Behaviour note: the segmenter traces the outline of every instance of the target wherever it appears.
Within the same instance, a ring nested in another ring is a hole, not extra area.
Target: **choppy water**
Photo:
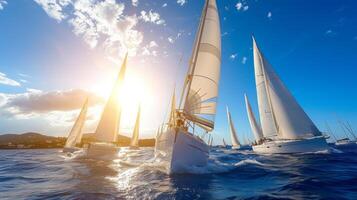
[[[137,150],[122,149],[114,161],[98,161],[81,158],[80,153],[71,157],[65,156],[58,150],[0,150],[0,199],[153,199],[273,199],[277,198],[286,199],[357,199],[357,144],[356,147],[350,147],[331,153],[323,152],[311,154],[262,156],[253,154],[250,150],[241,151],[216,148],[212,150],[208,167],[192,169],[192,174],[168,176],[164,171],[165,167],[160,163],[154,161],[152,148]]]

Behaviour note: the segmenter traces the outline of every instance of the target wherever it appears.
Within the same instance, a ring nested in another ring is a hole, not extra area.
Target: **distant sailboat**
[[[262,133],[262,131],[256,120],[250,104],[248,100],[248,98],[246,94],[245,95],[245,99],[246,107],[248,118],[250,125],[252,131],[254,136],[255,140],[256,143],[260,143],[263,139],[264,137]]]
[[[225,143],[224,137],[222,141],[223,147],[224,148],[228,147],[227,146],[226,141]]]
[[[300,106],[274,71],[271,66],[260,51],[253,37],[254,66],[255,70],[256,85],[258,100],[259,111],[262,128],[262,132],[264,137],[257,145],[253,145],[253,150],[258,153],[288,153],[311,152],[319,151],[328,149],[328,147],[325,139],[312,121]],[[253,132],[257,130],[252,129]]]
[[[226,107],[228,122],[229,122],[229,126],[231,138],[232,144],[232,149],[238,149],[242,146],[241,145],[237,137],[237,134],[234,126],[233,123],[230,112],[229,111],[228,106]]]
[[[216,111],[216,100],[218,96],[218,88],[220,75],[221,55],[221,41],[220,26],[217,6],[215,0],[206,0],[203,10],[190,61],[190,65],[184,82],[179,109],[173,108],[172,113],[175,120],[170,120],[167,130],[161,134],[157,141],[156,151],[156,156],[168,162],[168,173],[184,173],[190,170],[191,167],[195,167],[206,166],[208,159],[209,151],[209,147],[201,138],[194,134],[199,129],[203,130],[207,133],[214,129],[214,120],[208,118],[214,118]]]
[[[70,132],[68,137],[67,138],[65,145],[63,149],[63,152],[73,152],[78,150],[80,149],[76,147],[76,145],[81,143],[83,133],[82,130],[84,126],[86,118],[88,107],[88,98],[87,98],[83,106],[77,119]]]
[[[119,127],[120,122],[121,110],[119,103],[120,98],[120,94],[123,85],[126,69],[127,56],[126,54],[122,65],[116,82],[109,98],[105,106],[94,136],[97,142],[93,142],[89,144],[87,151],[87,156],[92,157],[98,157],[110,155],[113,155],[117,153],[117,149],[116,145]]]
[[[140,118],[140,107],[139,105],[138,114],[137,112],[137,117],[131,140],[130,147],[133,148],[138,148],[139,146],[139,134]]]

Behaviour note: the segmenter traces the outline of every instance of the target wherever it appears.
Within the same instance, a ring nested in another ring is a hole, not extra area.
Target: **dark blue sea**
[[[257,155],[248,150],[241,151],[218,148],[212,149],[209,163],[207,167],[193,169],[191,174],[167,175],[164,171],[164,166],[153,159],[153,148],[148,148],[137,150],[122,149],[114,160],[108,161],[89,160],[81,157],[80,153],[70,156],[62,154],[59,149],[45,150],[0,150],[0,199],[96,199],[189,199],[326,199],[357,199],[357,144],[327,152],[320,152],[309,154],[285,155]]]

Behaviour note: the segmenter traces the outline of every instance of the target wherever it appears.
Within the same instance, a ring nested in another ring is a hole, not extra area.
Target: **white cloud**
[[[242,64],[246,64],[247,60],[247,57],[244,56],[242,59]]]
[[[0,84],[12,86],[20,86],[22,85],[18,82],[12,79],[8,78],[6,74],[0,72]]]
[[[3,10],[4,9],[4,5],[8,4],[7,3],[7,1],[5,0],[0,0],[0,10]]]
[[[148,12],[147,12],[143,10],[143,11],[140,12],[141,15],[140,18],[141,19],[145,22],[150,22],[155,24],[160,25],[165,23],[165,20],[161,19],[160,18],[160,14],[156,12],[154,12],[151,10]]]
[[[158,44],[154,41],[150,41],[149,43],[142,48],[142,55],[147,56],[152,56],[156,57],[158,54],[157,50],[155,50],[158,46]]]
[[[270,20],[272,16],[272,12],[269,11],[267,15],[267,16]]]
[[[171,36],[167,38],[170,43],[173,44],[175,41],[175,39]]]
[[[182,6],[188,2],[185,0],[177,0],[177,5],[178,3],[181,7]]]
[[[236,52],[235,54],[231,54],[229,58],[232,60],[236,60],[234,59],[236,58],[238,54]]]
[[[138,6],[139,2],[139,0],[132,0],[132,5],[136,7]]]
[[[246,2],[247,1],[241,1],[237,2],[236,6],[235,6],[238,11],[246,11],[250,8],[249,7]]]
[[[167,3],[165,3],[161,6],[163,7],[167,7]]]
[[[127,51],[131,55],[135,55],[141,44],[144,36],[143,33],[135,29],[136,26],[139,20],[136,14],[129,16],[124,14],[125,7],[124,3],[117,2],[114,0],[105,0],[103,1],[91,0],[35,0],[46,12],[49,16],[55,19],[59,22],[65,20],[73,27],[73,32],[80,37],[92,48],[99,47],[97,46],[103,47],[108,57],[111,58],[120,59]],[[160,19],[155,21],[157,23],[161,23]],[[135,0],[131,2],[139,2]]]

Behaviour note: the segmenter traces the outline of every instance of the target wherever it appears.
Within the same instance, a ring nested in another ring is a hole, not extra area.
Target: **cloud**
[[[156,49],[158,46],[158,44],[154,41],[150,41],[149,44],[145,45],[142,49],[142,55],[151,55],[155,57],[159,54],[158,53]]]
[[[238,11],[246,11],[250,8],[249,7],[246,2],[247,1],[241,1],[237,2],[236,6],[235,6]]]
[[[167,3],[165,3],[161,6],[163,7],[167,7]]]
[[[83,38],[83,39],[91,48],[95,48],[99,46],[103,48],[107,56],[111,58],[119,59],[124,56],[127,51],[131,55],[135,55],[141,44],[144,36],[142,32],[135,30],[139,20],[136,14],[130,15],[124,15],[125,6],[124,3],[117,2],[114,0],[105,0],[101,1],[93,0],[35,0],[45,11],[49,16],[55,19],[59,22],[66,21],[73,29],[74,34]],[[155,21],[157,23],[161,23],[160,19]],[[132,3],[138,3],[138,1],[133,0]]]
[[[143,10],[143,11],[140,12],[141,15],[140,18],[141,19],[145,22],[150,22],[155,24],[160,25],[165,23],[165,20],[161,19],[160,18],[160,14],[156,12],[154,12],[151,10],[148,12],[147,12]]]
[[[4,9],[4,5],[8,4],[7,3],[7,1],[5,0],[0,0],[0,10],[3,10]]]
[[[0,72],[0,84],[12,86],[20,86],[22,85],[18,82],[12,79],[8,78],[6,74]]]
[[[247,57],[244,56],[242,59],[242,64],[246,64],[247,60]]]
[[[1,107],[6,110],[7,110],[16,115],[17,114],[45,113],[56,111],[70,111],[78,109],[82,107],[84,100],[88,97],[91,105],[95,105],[103,102],[103,99],[92,93],[81,89],[77,89],[62,91],[42,92],[44,91],[29,89],[25,93],[13,94],[1,94],[6,97],[6,103]]]
[[[181,7],[182,6],[188,2],[185,0],[177,0],[177,5],[178,3]]]
[[[267,18],[271,19],[272,15],[272,12],[269,11],[267,15]]]
[[[132,5],[136,7],[138,6],[139,2],[139,0],[132,0]]]
[[[336,32],[332,31],[334,30],[328,29],[325,33],[326,36],[331,37],[335,36],[336,34]]]
[[[236,52],[235,54],[231,54],[229,58],[232,60],[236,60],[234,59],[236,58],[238,54]]]

